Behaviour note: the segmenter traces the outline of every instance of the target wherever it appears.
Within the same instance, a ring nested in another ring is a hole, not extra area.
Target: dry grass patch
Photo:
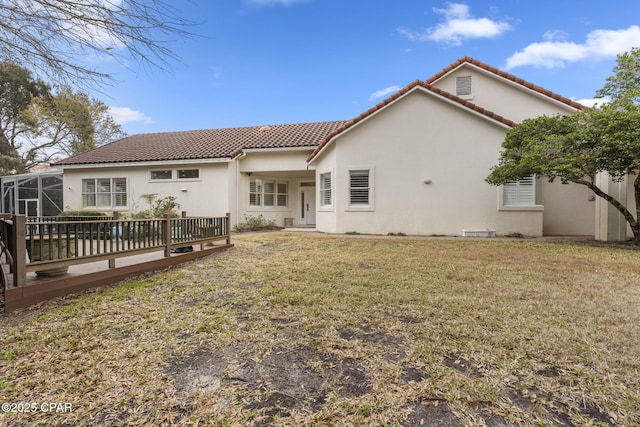
[[[78,297],[7,315],[2,318],[0,345],[0,395],[2,402],[71,402],[72,413],[9,413],[0,415],[0,422],[9,425],[37,424],[130,425],[421,425],[640,425],[640,270],[638,250],[522,240],[483,240],[316,236],[281,233],[236,236],[234,249],[164,274]]]

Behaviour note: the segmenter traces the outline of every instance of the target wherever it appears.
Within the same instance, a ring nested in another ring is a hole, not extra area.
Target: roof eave
[[[226,157],[221,158],[193,159],[158,160],[146,161],[116,162],[85,163],[65,164],[55,164],[56,167],[63,169],[83,169],[106,168],[129,167],[146,167],[186,164],[184,165],[197,164],[209,164],[230,162],[232,158]]]

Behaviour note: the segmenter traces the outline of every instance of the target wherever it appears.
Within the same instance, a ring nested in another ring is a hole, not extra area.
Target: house
[[[378,234],[401,233],[416,235],[462,235],[464,230],[495,230],[497,234],[520,233],[531,236],[552,235],[597,235],[605,239],[624,238],[624,227],[611,231],[616,215],[598,202],[587,188],[573,184],[550,183],[536,176],[496,188],[483,181],[498,159],[506,131],[524,119],[544,114],[572,114],[584,106],[469,57],[463,57],[427,80],[414,82],[352,120],[134,135],[58,162],[56,166],[64,169],[65,209],[140,211],[145,209],[142,194],[173,195],[189,215],[221,215],[229,211],[236,224],[246,215],[261,215],[281,225],[310,226],[327,233],[357,232]]]

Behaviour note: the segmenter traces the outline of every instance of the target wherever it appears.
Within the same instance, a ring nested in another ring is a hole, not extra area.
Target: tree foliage
[[[99,100],[90,98],[87,94],[64,87],[53,90],[41,80],[36,78],[27,70],[14,64],[0,63],[0,174],[24,173],[37,164],[49,162],[56,157],[65,157],[89,150],[124,135],[122,130],[109,114],[108,107]]]
[[[640,49],[635,49],[619,56],[613,75],[607,79],[605,86],[597,94],[602,97],[607,96],[611,101],[601,106],[579,111],[572,115],[543,116],[526,120],[507,132],[500,159],[487,178],[487,182],[497,185],[534,175],[544,176],[551,181],[559,179],[564,183],[572,182],[586,186],[613,206],[623,215],[634,233],[634,241],[640,245],[640,111],[637,106],[640,99]],[[597,176],[605,172],[615,181],[621,182],[628,177],[634,181],[636,207],[632,211],[617,199],[597,186]]]
[[[148,66],[163,68],[177,58],[169,46],[170,38],[176,35],[182,37],[191,35],[187,30],[191,23],[179,17],[177,10],[162,0],[3,0],[0,4],[0,61],[20,64],[58,84],[77,84],[103,81],[111,76],[86,65],[97,57],[109,56],[122,64],[136,68]]]

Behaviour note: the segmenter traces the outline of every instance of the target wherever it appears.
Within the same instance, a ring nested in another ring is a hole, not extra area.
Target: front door
[[[316,206],[315,183],[309,182],[309,183],[300,183],[300,195],[299,199],[300,203],[299,212],[299,224],[308,226],[315,225],[316,219]]]

